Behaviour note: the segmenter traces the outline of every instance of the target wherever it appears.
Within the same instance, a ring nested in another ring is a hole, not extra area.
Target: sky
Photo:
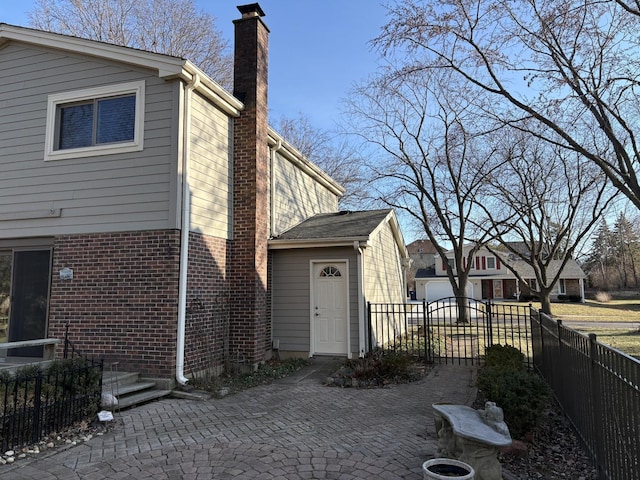
[[[265,14],[264,20],[270,31],[269,46],[269,101],[271,119],[277,119],[281,117],[296,118],[301,112],[307,116],[314,127],[324,130],[333,130],[341,114],[341,101],[348,96],[353,85],[375,71],[377,64],[377,55],[367,43],[377,36],[386,19],[386,10],[380,0],[258,0]],[[196,0],[198,7],[217,18],[217,26],[233,48],[233,20],[241,17],[236,5],[252,3],[251,0]],[[21,26],[29,26],[27,13],[34,8],[34,0],[0,0],[0,22]]]

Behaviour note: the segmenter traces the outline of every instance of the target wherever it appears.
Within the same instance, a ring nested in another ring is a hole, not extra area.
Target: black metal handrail
[[[74,344],[69,337],[69,330],[70,322],[67,322],[65,326],[65,334],[64,343],[63,358],[65,359],[72,358],[78,356],[82,356],[86,357],[77,350]],[[69,355],[70,352],[70,357]]]

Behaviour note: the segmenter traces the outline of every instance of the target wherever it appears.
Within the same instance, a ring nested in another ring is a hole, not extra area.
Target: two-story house
[[[242,17],[235,21],[235,59],[234,92],[227,92],[186,59],[0,23],[0,304],[8,297],[6,342],[44,338],[64,338],[65,329],[78,350],[143,374],[186,382],[189,375],[207,369],[217,369],[230,360],[252,367],[268,358],[275,346],[283,354],[306,356],[323,354],[357,356],[366,350],[365,300],[401,302],[405,297],[403,262],[407,255],[394,211],[338,212],[342,187],[285,141],[268,123],[268,30],[258,3],[238,7]],[[0,355],[37,357],[42,351],[9,349],[0,343]]]
[[[486,248],[480,248],[472,259],[467,287],[467,294],[469,298],[498,300],[511,300],[530,297],[532,291],[536,291],[536,280],[532,267],[514,255],[507,253],[496,254],[491,252]],[[455,272],[458,267],[455,263],[453,251],[448,251],[445,259],[439,258],[433,270],[418,270],[416,277],[416,293],[419,300],[432,301],[453,296],[453,291],[446,272],[447,263],[452,266]],[[560,295],[579,296],[584,302],[584,280],[586,276],[575,260],[570,259],[564,267],[557,282],[552,298],[556,298]],[[555,276],[561,265],[561,261],[551,260],[548,272],[548,276]],[[504,265],[508,263],[527,283],[520,282],[514,273]],[[465,247],[464,269],[466,268],[467,256],[471,246]]]

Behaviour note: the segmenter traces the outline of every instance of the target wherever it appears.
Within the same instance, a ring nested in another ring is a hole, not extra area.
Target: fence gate
[[[485,348],[494,344],[510,345],[518,349],[524,354],[528,367],[532,361],[530,326],[530,306],[495,303],[462,297],[450,297],[431,302],[400,304],[368,304],[369,350],[377,347],[410,353],[429,363],[440,363],[477,364],[483,359]]]

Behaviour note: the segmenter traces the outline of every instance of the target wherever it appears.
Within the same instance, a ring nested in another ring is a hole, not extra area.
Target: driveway
[[[336,366],[336,362],[315,360],[313,364],[291,377],[228,397],[203,401],[167,399],[134,408],[117,414],[117,425],[113,431],[71,448],[47,452],[0,467],[0,479],[7,480],[117,480],[157,480],[266,479],[422,479],[422,462],[436,456],[437,441],[430,404],[438,402],[469,404],[476,398],[473,386],[474,366],[435,366],[422,381],[379,389],[363,389],[324,387],[322,381]]]

